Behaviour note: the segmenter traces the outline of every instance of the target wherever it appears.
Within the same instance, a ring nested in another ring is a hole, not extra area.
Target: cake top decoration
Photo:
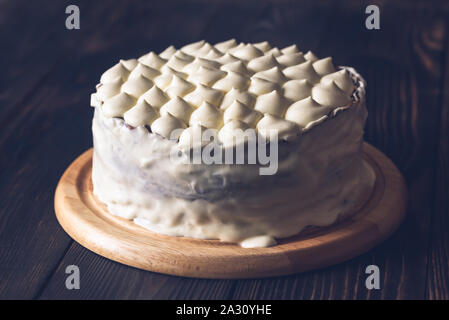
[[[277,129],[280,139],[288,139],[308,129],[313,122],[322,119],[337,108],[350,106],[356,86],[349,72],[343,68],[335,68],[331,57],[319,58],[310,51],[303,53],[295,44],[281,49],[271,46],[268,42],[252,43],[239,43],[234,38],[213,45],[203,40],[186,45],[180,49],[170,46],[159,54],[151,52],[137,59],[121,60],[102,75],[96,91],[92,96],[91,101],[92,106],[98,107],[107,118],[122,118],[131,127],[146,126],[153,132],[165,138],[175,140],[181,136],[180,144],[195,131],[211,128],[219,130],[218,138],[223,145],[228,144],[230,135],[234,129],[251,128],[259,130]],[[173,129],[182,129],[186,132],[175,137],[169,135]]]

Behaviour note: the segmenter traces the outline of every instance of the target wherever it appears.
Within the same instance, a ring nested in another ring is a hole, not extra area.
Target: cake
[[[91,105],[95,108],[92,128],[94,147],[92,174],[93,190],[97,198],[106,205],[111,214],[130,220],[156,233],[201,239],[214,239],[239,244],[243,247],[264,247],[276,245],[276,240],[298,234],[308,227],[326,227],[348,217],[374,184],[374,172],[364,161],[362,149],[364,124],[367,116],[365,101],[365,80],[351,67],[335,67],[331,57],[319,58],[310,51],[304,53],[294,45],[280,49],[267,43],[240,43],[232,39],[214,45],[202,40],[177,49],[171,46],[159,54],[151,52],[137,59],[121,60],[102,75],[95,93],[91,95]]]

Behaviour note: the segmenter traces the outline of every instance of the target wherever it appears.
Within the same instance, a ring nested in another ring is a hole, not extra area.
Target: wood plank
[[[65,55],[64,61],[33,90],[14,106],[19,112],[15,112],[11,121],[2,121],[1,149],[7,151],[0,156],[0,189],[2,193],[0,215],[0,267],[0,297],[15,298],[30,298],[39,294],[40,289],[47,281],[72,241],[62,230],[54,217],[53,203],[53,195],[58,179],[67,165],[77,154],[91,146],[90,124],[92,115],[89,105],[89,94],[94,87],[103,64],[105,52],[95,53],[94,49],[89,56],[82,51],[73,53],[69,49],[76,47],[77,43],[70,44],[70,35],[64,37],[64,10],[57,13],[61,15],[61,28],[57,29],[59,37],[51,38]],[[31,29],[38,16],[32,15],[24,24],[26,28]],[[55,20],[44,10],[35,10],[42,14],[41,19]],[[7,116],[10,109],[8,105],[1,110],[4,119],[9,120]],[[8,88],[12,97],[16,91],[13,83]],[[24,53],[24,59],[35,53],[45,54],[41,51]],[[48,54],[50,61],[53,57],[51,46]],[[13,101],[7,97],[8,102],[13,106]],[[37,70],[27,69],[32,73]],[[87,36],[86,41],[92,40]]]
[[[235,36],[240,40],[251,40],[250,35],[265,40],[263,36],[266,32],[266,28],[254,28],[259,23],[263,27],[263,20],[272,19],[271,5],[260,5],[259,2],[254,2],[235,10],[235,4],[218,4],[205,11],[200,2],[189,9],[200,14],[203,18],[194,17],[196,22],[204,21],[203,27],[194,27],[199,35],[192,37],[192,31],[179,43],[183,43],[196,40],[200,38],[205,38],[211,41],[221,41]],[[215,282],[210,280],[192,279],[186,279],[186,281],[179,281],[180,278],[169,277],[169,281],[164,285],[162,290],[154,292],[152,285],[138,294],[126,291],[121,293],[122,297],[132,296],[139,298],[166,298],[170,297],[191,298],[206,297],[203,293],[212,293],[211,288],[217,287],[212,297],[225,298],[232,292],[234,281],[221,281]],[[277,32],[274,28],[270,40],[275,44],[281,46],[296,42],[296,33],[298,24],[303,28],[312,23],[317,30],[323,30],[319,20],[309,15],[301,9],[289,4],[282,8],[282,14],[276,18],[277,28],[283,27],[282,32]],[[137,271],[111,262],[107,262],[104,267],[104,274],[114,278],[115,283],[129,276]],[[43,291],[42,296],[46,298],[64,296],[68,294],[60,281],[52,279],[48,285]],[[166,276],[139,272],[139,282],[146,283],[153,283],[159,279],[165,283]],[[89,287],[72,294],[79,298],[86,298],[90,290],[95,291],[96,281],[92,278],[88,283]],[[177,28],[182,30],[189,29],[189,16],[184,13],[179,13],[184,15],[180,22],[186,26]],[[68,260],[73,260],[72,250],[68,250],[70,254],[61,261],[61,266],[66,265]],[[96,260],[103,258],[90,254],[91,264],[96,264]],[[102,297],[115,296],[113,292],[102,291]],[[176,17],[180,9],[173,7],[171,11]],[[312,33],[306,41],[314,42],[315,38]],[[285,39],[279,38],[279,34],[289,34]],[[167,46],[170,44],[170,35],[166,35]],[[232,24],[229,23],[229,16],[233,17]],[[124,37],[121,30],[117,37]],[[120,49],[114,52],[120,57]],[[330,8],[324,8],[325,12],[330,12]],[[281,22],[287,18],[287,24]],[[128,30],[133,30],[132,26],[128,26]],[[159,10],[153,8],[157,15]],[[176,39],[182,39],[178,34]],[[99,284],[103,281],[98,278]],[[268,20],[268,26],[272,23]],[[160,22],[156,19],[155,24]],[[98,72],[97,77],[102,73]],[[217,12],[221,13],[217,17]],[[110,271],[114,267],[114,272]],[[126,283],[122,285],[126,288]]]
[[[436,8],[422,4],[406,5],[416,9],[399,11],[397,7],[382,7],[382,34],[365,37],[363,28],[363,6],[357,4],[353,22],[344,20],[346,7],[335,12],[328,26],[317,18],[329,3],[317,4],[305,1],[303,6],[286,0],[279,4],[249,2],[236,9],[237,2],[222,2],[204,7],[204,1],[183,4],[173,3],[131,5],[126,1],[107,1],[95,6],[86,1],[79,1],[82,14],[82,26],[78,33],[57,29],[58,37],[49,38],[66,57],[41,84],[37,79],[50,70],[43,68],[39,76],[24,84],[24,88],[18,100],[11,100],[12,89],[3,102],[16,101],[14,108],[21,111],[18,119],[2,128],[0,148],[9,152],[0,159],[0,191],[4,195],[0,201],[0,297],[87,298],[269,298],[418,298],[423,296],[425,288],[423,282],[427,261],[423,253],[430,225],[429,215],[433,191],[432,187],[434,172],[430,155],[435,154],[437,144],[441,69],[442,35],[448,27]],[[301,41],[300,46],[335,56],[341,63],[354,64],[376,87],[369,86],[368,106],[371,113],[367,128],[367,139],[386,152],[405,173],[412,199],[408,220],[392,239],[372,252],[349,263],[299,276],[237,282],[188,279],[149,273],[126,267],[99,257],[75,244],[70,247],[62,260],[71,240],[60,229],[53,216],[52,197],[57,180],[69,162],[90,145],[90,113],[87,108],[89,94],[103,71],[119,58],[136,56],[152,48],[160,50],[172,43],[179,44],[204,37],[210,41],[221,40],[236,36],[242,40],[270,40],[277,45]],[[64,269],[67,264],[78,264],[88,275],[78,292],[66,290]],[[376,263],[381,268],[384,289],[369,293],[364,287],[364,265]],[[432,270],[433,287],[440,297],[447,293],[446,287],[437,282],[443,278],[444,267],[440,266]],[[346,37],[357,34],[350,55],[344,46]],[[444,263],[444,248],[435,259]],[[24,28],[33,24],[35,17],[30,15],[29,23],[23,23]],[[17,73],[17,84],[26,77]],[[328,37],[319,39],[324,30],[329,32]],[[64,14],[57,23],[64,25]],[[223,15],[221,9],[235,15]],[[22,56],[30,57],[30,50]]]
[[[234,281],[228,280],[215,280],[197,279],[169,276],[136,269],[116,263],[97,255],[75,243],[69,250],[42,293],[40,299],[137,299],[226,299],[229,289]],[[80,270],[80,290],[67,290],[65,286],[66,275],[65,268],[71,264],[77,265]]]
[[[63,18],[65,14],[62,2],[54,3],[48,0],[30,2],[18,1],[5,1],[1,3],[0,11],[2,15],[0,19],[0,38],[5,48],[12,48],[13,50],[6,49],[0,51],[0,67],[2,74],[0,81],[0,101],[2,117],[0,121],[0,127],[4,128],[14,122],[21,105],[31,97],[34,93],[38,91],[40,86],[55,68],[55,66],[62,56],[62,49],[58,44],[58,37],[65,28],[64,23],[57,25],[61,21],[57,17]]]
[[[199,31],[204,31],[207,19],[199,19],[193,14],[185,22],[186,27],[180,27],[178,21],[179,15],[185,13],[186,6],[178,6],[174,4],[162,4],[159,8],[149,4],[141,8],[135,8],[127,2],[122,2],[116,13],[110,15],[116,19],[126,19],[126,15],[122,14],[131,10],[147,13],[151,12],[157,18],[145,20],[146,26],[142,26],[139,20],[114,22],[118,26],[126,25],[125,29],[115,30],[105,29],[95,33],[92,39],[84,41],[84,48],[95,45],[93,40],[105,37],[109,34],[117,32],[117,36],[113,38],[108,42],[101,44],[102,62],[96,61],[91,64],[101,67],[101,70],[89,70],[89,75],[83,77],[91,81],[89,92],[85,90],[77,96],[87,100],[90,92],[98,80],[101,73],[107,68],[107,64],[111,65],[120,57],[131,57],[140,55],[152,49],[158,51],[169,45],[163,42],[176,38],[185,37],[179,44],[196,40],[191,27]],[[127,279],[131,277],[139,283],[160,283],[156,287],[160,286],[166,281],[166,277],[156,274],[137,272],[133,269],[108,261],[101,267],[105,269],[104,275],[114,281],[124,281],[119,284],[128,289],[119,291],[121,297],[133,296],[139,298],[152,296],[155,292],[152,286],[144,287],[140,297],[135,295],[140,293],[135,292],[128,286]],[[182,283],[175,281],[168,281],[172,285],[165,286],[162,294],[171,295],[171,289],[174,295],[189,291],[188,287],[201,288],[190,292],[211,292],[209,283],[198,283],[193,279],[188,279]],[[60,296],[61,292],[56,292],[60,283],[53,278],[48,285],[43,287],[42,297]],[[80,292],[84,294],[91,292],[96,292],[95,288],[102,282],[101,278],[87,282],[88,288]],[[166,38],[153,31],[162,32],[157,26],[161,23],[161,19],[165,19],[164,24],[170,24],[174,29],[164,30]],[[97,23],[97,17],[103,15],[100,10],[91,15],[90,21],[85,22],[86,28]],[[86,256],[89,260],[88,264],[95,265],[104,258],[91,254]],[[219,286],[223,291],[216,291],[216,296],[223,298],[231,288],[228,286]],[[91,114],[86,110],[87,102],[80,112],[90,125]],[[206,16],[212,16],[215,9],[213,7],[199,10]],[[62,260],[60,266],[66,265],[66,261],[73,259],[70,255],[73,251],[69,250],[68,256]],[[135,30],[141,28],[152,32],[139,33],[136,40]],[[106,297],[118,292],[114,291],[102,291],[102,296]],[[166,18],[163,13],[168,11],[174,14]],[[188,10],[198,11],[198,7],[193,7]],[[184,35],[178,30],[186,30]],[[188,288],[183,288],[180,284],[185,284]],[[128,47],[122,44],[131,42]],[[123,52],[123,48],[127,48],[128,52]],[[90,136],[90,129],[85,132]],[[87,65],[81,68],[86,71]],[[86,11],[88,8],[80,9]],[[130,39],[131,35],[135,39]],[[114,52],[113,56],[109,52]],[[110,268],[114,270],[109,272]]]
[[[403,10],[387,5],[381,7],[381,31],[369,31],[364,28],[364,5],[355,8],[346,6],[334,8],[329,30],[320,43],[319,52],[334,56],[334,60],[344,65],[354,65],[368,81],[367,105],[369,113],[366,129],[366,139],[387,154],[404,173],[408,184],[410,198],[408,215],[404,224],[393,237],[369,253],[344,264],[318,271],[300,275],[266,280],[251,280],[237,283],[233,299],[395,299],[424,298],[429,238],[434,164],[432,156],[435,152],[438,131],[437,120],[439,116],[439,82],[441,78],[440,68],[443,63],[440,56],[443,49],[441,34],[445,34],[447,26],[444,20],[435,18],[435,11],[426,12],[416,9]],[[381,273],[382,289],[370,291],[365,288],[365,267],[371,264],[379,265]],[[349,47],[347,39],[353,39]]]
[[[53,43],[55,34],[49,21],[54,21],[59,9],[58,5],[51,6],[46,3],[25,3],[17,1],[1,2],[0,35],[3,44],[14,50],[1,50],[0,55],[0,64],[3,74],[0,83],[1,124],[2,130],[1,141],[11,133],[17,135],[15,143],[9,144],[0,143],[2,152],[0,156],[0,189],[2,194],[0,216],[0,298],[31,298],[52,272],[71,241],[58,227],[57,222],[51,215],[52,210],[53,188],[46,185],[46,178],[59,175],[49,166],[44,168],[36,164],[51,160],[38,153],[31,154],[27,160],[23,159],[23,166],[15,166],[15,158],[10,155],[21,152],[33,142],[28,140],[29,135],[21,135],[21,129],[12,132],[8,131],[9,126],[16,121],[21,112],[23,104],[38,105],[29,102],[54,69],[57,58],[61,53]],[[42,15],[35,15],[38,11]]]
[[[445,55],[444,79],[442,83],[442,104],[439,139],[438,155],[436,161],[436,166],[435,181],[436,189],[434,195],[433,211],[431,235],[431,239],[428,264],[429,264],[427,277],[426,298],[434,300],[449,300],[449,236],[448,232],[449,220],[449,52],[447,49],[449,45],[449,34],[445,33],[446,38],[445,45],[446,50]]]

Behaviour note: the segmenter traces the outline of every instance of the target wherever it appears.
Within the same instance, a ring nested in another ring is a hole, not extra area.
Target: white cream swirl
[[[247,90],[242,90],[234,88],[232,88],[224,97],[221,103],[220,107],[221,109],[225,109],[229,107],[236,99],[247,106],[251,107],[253,106],[255,101],[255,97],[251,94],[246,91]]]
[[[283,70],[283,73],[288,77],[292,79],[306,79],[310,82],[315,84],[319,82],[320,78],[319,76],[313,67],[313,65],[312,61],[307,61],[297,65],[291,66]]]
[[[270,125],[304,131],[332,114],[333,109],[349,106],[354,99],[355,83],[350,73],[344,68],[340,69],[335,67],[331,57],[319,58],[311,51],[304,53],[294,44],[280,49],[272,46],[266,41],[255,43],[239,43],[234,38],[213,45],[203,40],[188,44],[179,49],[169,45],[160,55],[150,52],[137,59],[121,60],[102,75],[96,93],[92,94],[91,105],[101,108],[107,117],[123,117],[130,126],[146,125],[151,127],[155,121],[159,135],[166,137],[168,134],[160,125],[177,123],[173,118],[188,126],[219,129],[231,122],[224,132],[241,122],[253,129],[259,126],[265,128]],[[172,128],[172,124],[163,127]],[[157,121],[160,117],[165,120]]]
[[[218,133],[218,137],[220,141],[225,148],[234,146],[238,144],[243,143],[248,140],[248,136],[244,133],[250,127],[244,122],[239,120],[233,119],[225,124]]]
[[[254,72],[258,72],[270,69],[274,67],[278,66],[278,62],[274,57],[273,55],[265,55],[251,60],[247,65],[248,69]]]
[[[208,87],[202,84],[199,84],[194,91],[186,95],[184,99],[190,103],[195,106],[199,106],[205,101],[216,106],[218,106],[223,96],[223,92],[219,90]]]
[[[139,100],[137,104],[130,109],[124,113],[124,120],[130,125],[134,127],[142,126],[146,125],[151,126],[152,122],[159,116],[157,112],[144,100]]]
[[[115,65],[106,71],[101,77],[100,82],[104,84],[111,82],[115,82],[119,80],[125,81],[127,78],[130,72],[123,64],[124,63],[120,62]]]
[[[329,114],[333,109],[332,107],[324,106],[320,105],[309,96],[302,100],[297,101],[288,108],[286,112],[285,119],[293,122],[297,124],[303,128],[307,127],[310,123],[314,121],[319,121],[323,117]]]
[[[283,115],[288,104],[288,102],[277,90],[273,90],[272,92],[259,96],[256,101],[254,109],[264,114],[267,114],[279,116],[283,116]]]
[[[143,94],[140,98],[146,101],[152,106],[156,108],[159,108],[169,100],[169,97],[159,88],[155,85],[149,90]]]
[[[285,140],[291,140],[295,138],[295,137],[299,135],[300,131],[298,127],[295,123],[291,122],[279,117],[269,114],[265,114],[263,118],[258,122],[257,127],[258,132],[262,136],[267,140],[268,140],[272,137],[273,131],[277,133],[278,138]]]
[[[139,75],[138,77],[131,79],[127,80],[122,86],[121,88],[122,92],[124,92],[136,98],[140,98],[139,97],[153,86],[153,82],[142,75]]]
[[[194,109],[193,107],[181,98],[179,97],[175,97],[161,107],[160,110],[161,115],[165,115],[165,114],[169,113],[179,119],[183,120],[183,122],[188,123],[189,118]]]
[[[223,118],[225,123],[226,123],[232,120],[239,120],[244,122],[250,126],[250,127],[254,127],[258,120],[262,117],[261,113],[248,107],[244,104],[237,100],[235,100],[224,112]]]
[[[166,113],[160,117],[155,120],[151,125],[151,131],[165,138],[172,140],[177,140],[182,131],[176,129],[186,128],[186,125],[180,120],[169,113]]]
[[[225,77],[217,81],[213,86],[214,89],[218,89],[224,91],[229,91],[233,89],[233,88],[242,90],[247,88],[249,83],[249,79],[245,76],[236,72],[229,71]]]
[[[124,92],[122,92],[106,100],[101,107],[104,114],[108,117],[122,117],[124,113],[134,105],[136,101],[132,96]]]
[[[192,125],[199,124],[207,128],[219,128],[222,123],[222,115],[220,110],[208,102],[204,101],[199,108],[194,111],[193,112],[190,117],[189,124]]]
[[[138,61],[143,64],[149,67],[159,70],[167,61],[168,60],[164,59],[155,53],[153,52],[149,52],[149,53],[139,58]]]
[[[321,83],[320,83],[312,88],[312,98],[317,102],[322,105],[329,106],[345,106],[351,102],[351,97],[338,87],[335,82],[333,80]]]
[[[284,92],[284,96],[288,99],[292,100],[293,101],[297,101],[309,96],[310,96],[313,85],[307,80],[305,79],[301,79],[303,80],[291,80],[287,82],[283,85]]]

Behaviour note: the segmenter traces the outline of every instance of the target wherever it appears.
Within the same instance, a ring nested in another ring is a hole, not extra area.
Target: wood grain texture
[[[233,298],[240,299],[259,297],[273,299],[277,298],[316,299],[423,299],[426,286],[427,258],[429,241],[434,165],[438,127],[430,123],[438,123],[439,101],[438,83],[442,80],[437,68],[443,64],[440,56],[443,48],[441,33],[445,33],[445,25],[437,13],[415,8],[397,9],[388,4],[381,5],[382,25],[380,30],[373,32],[361,27],[364,17],[358,14],[366,8],[366,3],[360,3],[357,10],[350,6],[335,7],[330,18],[328,29],[317,50],[333,56],[335,61],[355,66],[367,79],[367,105],[369,113],[366,129],[366,139],[383,150],[401,169],[408,181],[410,196],[408,218],[394,237],[374,250],[342,268],[335,267],[311,273],[307,276],[294,276],[286,278],[274,279],[270,282],[252,280],[238,283]],[[371,264],[377,264],[381,271],[382,287],[388,289],[368,291],[364,286],[365,268]],[[290,282],[296,282],[294,295],[290,290],[269,290],[273,287],[282,288]],[[342,35],[351,40],[350,50]]]
[[[447,273],[449,240],[447,236],[447,145],[448,39],[449,3],[442,1],[387,2],[383,1],[318,1],[181,1],[76,1],[81,10],[81,30],[69,31],[64,28],[64,9],[71,1],[32,1],[15,0],[0,2],[0,38],[7,49],[0,52],[0,65],[4,75],[0,81],[0,119],[1,125],[0,152],[0,298],[120,298],[154,299],[160,298],[287,299],[411,299],[448,297]],[[89,97],[101,73],[120,58],[137,56],[149,50],[158,51],[173,43],[177,45],[203,38],[213,42],[231,37],[246,41],[268,40],[279,46],[295,42],[303,49],[311,49],[321,56],[332,55],[336,63],[355,66],[368,80],[368,108],[370,112],[366,128],[366,139],[389,156],[404,175],[410,195],[409,208],[405,222],[394,236],[370,252],[337,266],[293,276],[245,281],[188,279],[144,272],[103,259],[72,242],[57,224],[52,207],[53,193],[60,175],[74,157],[91,146]],[[381,30],[368,32],[364,27],[364,8],[370,3],[379,3],[381,11]],[[72,291],[64,289],[65,267],[70,264],[79,264],[82,274],[82,290]],[[381,290],[365,290],[365,266],[376,263],[381,269]]]
[[[448,230],[449,222],[449,63],[445,63],[442,104],[439,140],[439,147],[435,177],[435,189],[432,222],[431,241],[429,247],[429,254],[428,285],[426,289],[426,297],[430,299],[439,299],[449,300],[449,234]],[[445,45],[447,50],[449,43],[449,36],[447,33]],[[446,61],[449,62],[449,51],[446,51]]]
[[[369,190],[347,214],[352,217],[331,227],[312,230],[290,238],[278,240],[278,245],[272,247],[245,249],[236,244],[227,243],[214,240],[201,240],[157,234],[141,227],[128,220],[111,215],[104,204],[94,196],[91,177],[93,149],[86,151],[71,164],[62,176],[55,193],[55,210],[59,222],[68,234],[80,244],[102,256],[121,263],[142,269],[166,274],[198,278],[231,279],[257,278],[299,273],[332,265],[354,257],[370,249],[391,235],[399,225],[405,215],[406,203],[406,189],[402,176],[388,158],[372,146],[364,144],[365,159],[376,175],[376,180],[373,190]]]

